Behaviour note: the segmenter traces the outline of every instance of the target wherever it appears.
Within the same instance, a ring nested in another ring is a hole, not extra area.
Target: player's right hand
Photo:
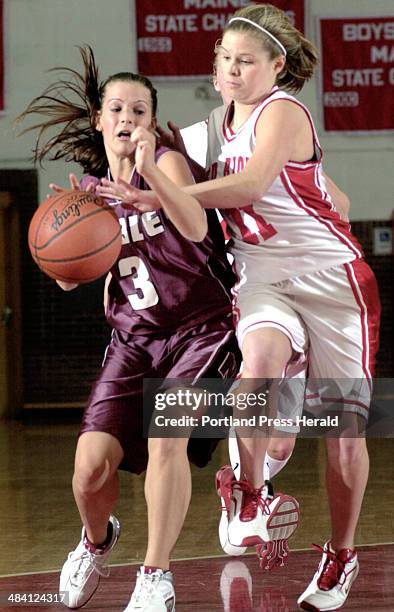
[[[80,183],[75,174],[70,172],[69,177],[71,189],[78,191],[80,190]],[[65,188],[54,183],[50,183],[49,188],[56,193],[61,193],[65,191],[69,190],[69,188]],[[94,190],[94,183],[89,183],[84,191],[91,192]],[[52,194],[48,194],[47,198],[48,197]]]

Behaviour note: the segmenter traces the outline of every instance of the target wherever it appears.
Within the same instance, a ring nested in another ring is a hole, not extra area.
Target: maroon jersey
[[[169,331],[177,330],[215,318],[228,317],[231,327],[231,296],[230,291],[234,278],[226,256],[223,234],[215,211],[207,211],[209,231],[204,240],[196,243],[184,238],[166,216],[163,210],[145,213],[130,210],[114,202],[114,208],[122,229],[122,248],[119,258],[111,270],[112,279],[109,285],[108,305],[106,314],[109,324],[116,329],[135,334],[157,333],[158,328]],[[134,172],[130,184],[140,189],[150,189],[139,173]],[[92,177],[84,177],[81,182],[81,189],[93,180],[97,185],[99,179]],[[156,152],[156,162],[168,149],[161,146]]]

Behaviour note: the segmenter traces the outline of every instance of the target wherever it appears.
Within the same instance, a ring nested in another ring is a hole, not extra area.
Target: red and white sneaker
[[[232,504],[234,505],[233,516],[229,522],[228,533],[229,542],[236,546],[264,545],[268,543],[278,542],[273,546],[269,545],[267,549],[270,556],[270,566],[281,563],[273,563],[280,553],[285,558],[288,549],[287,541],[299,526],[299,504],[293,497],[280,493],[273,495],[271,482],[266,481],[265,485],[255,490],[247,481],[240,481],[232,484]]]
[[[249,571],[247,567],[243,562],[234,560],[226,563],[223,569],[220,580],[220,588],[223,604],[224,612],[252,612],[253,608],[252,579]]]
[[[343,606],[349,594],[350,589],[359,572],[359,565],[355,549],[345,548],[337,552],[333,550],[329,541],[323,547],[312,545],[323,553],[322,558],[317,571],[314,576],[310,584],[304,592],[299,598],[297,603],[301,609],[305,610],[322,612],[327,611],[336,610]]]
[[[264,570],[270,570],[276,567],[282,567],[286,564],[289,553],[289,548],[287,539],[283,539],[281,540],[276,540],[262,544],[256,546],[256,552],[259,560],[260,568]]]
[[[229,521],[231,520],[233,507],[231,503],[232,491],[233,484],[237,482],[235,478],[233,470],[231,466],[225,465],[216,473],[216,489],[219,496],[221,498],[222,508],[221,516],[219,526],[219,539],[223,550],[227,555],[238,556],[243,554],[247,551],[247,546],[235,546],[230,543],[228,537],[228,529]]]

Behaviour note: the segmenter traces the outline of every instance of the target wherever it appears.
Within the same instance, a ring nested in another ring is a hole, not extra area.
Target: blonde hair
[[[286,62],[284,67],[277,78],[277,85],[287,91],[296,92],[301,90],[305,82],[311,78],[318,61],[318,55],[317,50],[313,43],[304,37],[302,33],[295,28],[285,12],[270,4],[260,4],[249,6],[239,10],[234,14],[232,18],[243,18],[255,23],[258,27],[245,21],[235,19],[226,25],[223,35],[229,31],[235,31],[250,34],[261,41],[265,50],[269,53],[271,60],[283,54],[281,49],[271,37],[263,32],[260,27],[268,31],[286,50]]]

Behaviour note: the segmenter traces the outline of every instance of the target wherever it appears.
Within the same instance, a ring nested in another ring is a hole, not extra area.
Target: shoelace
[[[320,552],[327,555],[327,558],[320,574],[318,581],[318,585],[320,589],[326,591],[330,590],[338,584],[341,588],[346,581],[347,575],[345,571],[345,563],[339,559],[338,554],[316,544],[312,544],[313,547]],[[341,576],[343,577],[341,581]]]
[[[145,603],[149,600],[155,589],[156,583],[161,579],[161,575],[155,572],[151,573],[153,574],[143,575],[139,574],[138,576],[136,588],[134,592],[134,605],[140,605]]]
[[[259,506],[264,514],[269,515],[270,511],[269,504],[270,500],[261,497],[261,495],[265,485],[264,485],[257,489],[254,488],[246,481],[241,480],[236,482],[232,486],[237,489],[243,492],[242,508],[241,511],[242,515],[245,520],[253,519],[256,514]]]
[[[75,585],[79,585],[79,583],[82,578],[84,573],[89,566],[92,566],[95,571],[102,577],[108,577],[110,572],[109,567],[102,567],[101,563],[97,562],[99,557],[86,549],[77,554],[73,551],[69,553],[68,558],[74,562],[79,560],[80,562],[76,570],[73,574],[71,578],[71,582]]]

